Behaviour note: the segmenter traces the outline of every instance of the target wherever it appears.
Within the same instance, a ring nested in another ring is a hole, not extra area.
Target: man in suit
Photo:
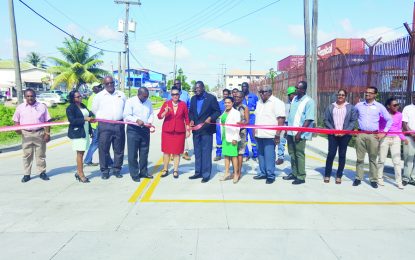
[[[215,125],[210,123],[215,123],[220,114],[220,109],[216,97],[206,92],[204,84],[202,81],[197,81],[194,88],[195,92],[195,96],[191,97],[189,115],[191,127],[203,124],[203,126],[197,130],[193,130],[193,139],[195,158],[195,174],[188,179],[195,179],[202,178],[202,183],[205,183],[209,181],[212,167],[212,156],[213,134],[215,133],[216,129]]]

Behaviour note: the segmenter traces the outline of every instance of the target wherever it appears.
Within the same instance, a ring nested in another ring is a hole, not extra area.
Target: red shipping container
[[[304,56],[302,55],[291,55],[279,61],[278,62],[278,66],[277,64],[278,71],[287,71],[291,69],[297,68],[303,65],[304,63]]]
[[[360,39],[342,39],[338,38],[321,45],[317,48],[317,53],[319,57],[324,59],[336,55],[341,54],[341,52],[344,54],[363,54],[364,52],[364,42]]]

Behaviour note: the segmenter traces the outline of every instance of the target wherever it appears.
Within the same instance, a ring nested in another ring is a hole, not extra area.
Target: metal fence
[[[402,105],[406,105],[410,100],[410,95],[414,90],[413,82],[408,89],[408,75],[412,77],[413,73],[408,74],[409,69],[409,57],[411,42],[410,36],[406,36],[386,43],[380,43],[371,48],[365,48],[365,54],[360,55],[348,54],[340,54],[324,59],[318,59],[318,77],[317,104],[318,118],[322,118],[325,109],[328,105],[336,100],[335,95],[340,88],[346,89],[349,93],[348,102],[355,104],[364,98],[363,94],[367,86],[375,86],[379,89],[378,101],[384,103],[386,99],[392,96],[396,97]],[[286,100],[286,90],[288,86],[295,85],[297,82],[305,79],[304,67],[299,67],[278,74],[274,80],[273,86],[274,94],[283,100]],[[255,89],[262,85],[271,84],[271,80],[267,79],[259,82],[252,82],[252,88]],[[309,85],[309,89],[313,87]]]

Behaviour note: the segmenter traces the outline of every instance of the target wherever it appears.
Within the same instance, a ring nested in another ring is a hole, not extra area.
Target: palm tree
[[[26,57],[26,61],[36,67],[42,68],[46,68],[46,66],[43,59],[40,55],[39,53],[34,52],[30,52]]]
[[[84,41],[83,37],[79,40],[74,38],[68,39],[66,37],[63,43],[64,47],[57,48],[64,58],[65,60],[54,57],[50,57],[56,64],[56,66],[51,67],[47,70],[58,75],[54,78],[53,88],[60,84],[65,83],[68,89],[74,87],[77,89],[86,83],[90,83],[99,81],[99,79],[106,75],[110,74],[109,72],[98,67],[104,62],[99,58],[103,55],[102,51],[90,56],[89,53],[89,44],[90,40]]]

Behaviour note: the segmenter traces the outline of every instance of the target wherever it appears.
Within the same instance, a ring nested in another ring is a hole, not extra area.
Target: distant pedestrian
[[[218,161],[222,159],[222,143],[221,130],[221,126],[218,124],[216,126],[216,156],[214,159],[214,161]],[[224,89],[222,92],[223,99],[219,102],[220,113],[222,114],[224,112],[225,108],[224,102],[226,97],[230,96],[231,92],[229,89]],[[220,123],[219,118],[218,119],[217,123],[219,123]]]
[[[93,132],[89,122],[93,121],[92,117],[93,115],[82,102],[82,95],[78,91],[74,90],[68,94],[68,98],[70,105],[66,108],[66,113],[69,123],[68,132],[67,136],[72,140],[72,148],[76,153],[77,171],[75,174],[75,178],[82,183],[87,183],[91,181],[85,176],[83,168],[83,157],[85,152],[88,148],[90,144],[90,137],[93,133]]]
[[[128,124],[127,130],[128,165],[130,174],[133,181],[139,182],[141,178],[147,178],[151,179],[154,177],[148,173],[148,157],[150,142],[150,129],[145,125],[152,125],[154,118],[153,108],[151,102],[148,98],[150,93],[146,87],[142,87],[138,89],[137,95],[128,99],[125,105],[123,115],[124,121],[137,123],[137,126]],[[138,157],[140,161],[137,161]]]
[[[292,173],[282,178],[285,180],[293,180],[292,184],[296,185],[305,183],[306,174],[305,167],[305,153],[306,141],[312,139],[312,133],[299,131],[288,131],[287,137],[288,151],[291,158],[291,163]],[[307,83],[304,81],[299,81],[296,86],[296,97],[292,100],[289,113],[288,122],[288,126],[310,128],[314,126],[314,122],[315,118],[314,109],[315,104],[313,99],[306,94],[307,88]]]
[[[120,172],[123,164],[125,143],[125,129],[124,124],[120,124],[103,122],[99,122],[98,126],[99,136],[99,159],[101,175],[101,178],[105,180],[109,178],[109,169],[108,160],[110,148],[112,144],[114,155],[114,162],[112,172],[113,175],[118,178],[123,178]],[[105,76],[103,83],[105,89],[98,93],[93,100],[92,111],[98,119],[121,121],[123,120],[123,112],[126,99],[125,94],[121,91],[115,89],[114,80],[111,76]]]
[[[233,107],[233,98],[228,96],[229,97],[224,98],[225,109],[220,117],[222,140],[223,154],[225,158],[225,174],[221,180],[223,181],[227,180],[231,178],[230,169],[230,164],[232,161],[233,169],[233,183],[237,183],[240,178],[238,166],[238,141],[240,141],[240,137],[239,132],[241,128],[233,126],[227,126],[223,124],[236,124],[241,121],[241,116],[240,112]]]
[[[249,110],[247,106],[243,104],[244,95],[241,91],[237,91],[239,92],[235,95],[234,104],[234,108],[240,112],[240,121],[237,123],[241,125],[241,126],[239,134],[240,136],[240,140],[238,143],[238,173],[240,179],[242,175],[242,170],[243,156],[245,152],[246,142],[247,129],[243,126],[249,123]]]
[[[202,178],[202,183],[206,183],[210,180],[212,167],[212,154],[213,134],[215,133],[216,129],[215,125],[210,123],[215,123],[220,114],[219,105],[215,96],[206,92],[204,84],[202,81],[197,81],[194,88],[195,90],[195,95],[191,99],[189,114],[191,128],[200,124],[204,125],[199,129],[193,131],[193,140],[195,155],[195,174],[188,179],[195,179]]]
[[[253,93],[249,91],[249,85],[247,82],[243,82],[241,86],[242,91],[244,94],[244,98],[243,103],[248,107],[250,115],[249,124],[253,125],[254,123],[255,125],[255,112],[258,100],[258,96]],[[247,129],[246,148],[244,156],[244,161],[248,161],[250,157],[248,156],[250,155],[248,146],[249,140],[250,140],[252,152],[252,158],[255,162],[256,161],[258,156],[256,140],[255,141],[254,129],[250,128]]]
[[[98,148],[99,146],[99,137],[98,122],[93,122],[95,123],[90,123],[90,125],[92,129],[92,139],[84,160],[84,164],[87,166],[97,166],[100,164],[98,163],[94,163],[93,160],[93,155]],[[100,83],[96,82],[92,84],[92,89],[93,93],[89,96],[87,103],[87,109],[92,112],[92,104],[95,97],[101,90],[102,92],[102,86]],[[107,164],[110,167],[114,166],[113,165],[113,161],[109,154],[108,153]]]
[[[49,178],[46,174],[46,145],[50,140],[50,126],[40,127],[33,126],[25,128],[26,129],[15,131],[22,136],[22,147],[23,157],[24,175],[21,181],[24,183],[30,180],[31,170],[33,162],[35,159],[39,177],[43,180],[49,180]],[[18,106],[13,116],[14,125],[42,124],[51,120],[47,107],[43,104],[36,101],[36,94],[34,90],[29,88],[24,91],[25,102]]]
[[[325,111],[324,122],[326,128],[336,130],[354,130],[358,115],[356,110],[353,105],[347,102],[347,91],[341,88],[337,93],[337,101],[329,105]],[[335,183],[340,185],[346,161],[346,156],[348,144],[352,137],[350,134],[330,134],[328,137],[328,153],[326,161],[324,180],[325,183],[329,183],[334,159],[338,149],[339,157],[339,163],[337,171]]]
[[[266,179],[266,184],[272,184],[275,180],[275,164],[276,154],[275,147],[279,144],[281,131],[279,130],[274,130],[260,129],[255,129],[255,135],[258,151],[258,157],[260,172],[252,178],[259,180],[260,179]],[[285,121],[285,105],[281,100],[272,95],[272,88],[270,85],[260,86],[259,92],[260,96],[260,100],[258,101],[255,113],[255,126],[268,125],[283,126]]]
[[[389,149],[394,167],[395,176],[395,180],[396,184],[399,189],[403,189],[401,168],[402,170],[401,161],[401,141],[403,141],[406,147],[409,143],[406,137],[402,134],[398,134],[388,133],[385,137],[380,140],[380,143],[377,168],[378,166],[378,184],[384,187],[383,173],[384,169],[384,165]],[[402,114],[399,110],[399,104],[396,98],[392,97],[386,101],[385,105],[393,121],[391,126],[388,132],[402,132]],[[383,132],[387,121],[381,116],[379,123],[379,131]]]
[[[358,134],[356,138],[356,143],[355,145],[357,158],[356,163],[356,177],[353,183],[353,186],[359,186],[364,176],[364,159],[367,152],[369,159],[369,175],[370,183],[373,188],[378,188],[378,175],[377,162],[380,140],[385,137],[385,133],[379,133],[379,120],[382,115],[386,122],[383,132],[388,132],[393,122],[392,118],[389,113],[383,105],[375,100],[378,91],[376,87],[367,87],[365,93],[365,101],[357,103],[355,107],[358,112],[358,118],[359,130],[372,132],[370,133]]]
[[[232,91],[232,97],[234,100],[236,95],[239,91],[239,89],[237,88],[233,88]]]
[[[278,151],[276,165],[280,165],[284,163],[285,157],[285,146],[287,142],[286,136],[286,132],[284,130],[284,132],[281,136],[279,145],[278,146]],[[288,125],[288,119],[290,107],[290,105],[292,101],[296,95],[296,90],[295,86],[291,86],[287,88],[287,103],[285,103],[285,110],[286,114],[285,123],[284,125]]]
[[[163,168],[161,177],[165,177],[169,175],[168,169],[170,157],[173,156],[174,160],[173,175],[174,178],[178,178],[179,174],[178,169],[180,161],[180,154],[183,154],[185,143],[185,138],[190,136],[190,130],[187,104],[179,99],[180,93],[179,89],[177,87],[173,86],[171,90],[171,95],[172,99],[165,102],[162,106],[158,114],[158,119],[164,119],[162,128],[161,147],[163,154]]]
[[[403,149],[404,151],[404,168],[403,185],[412,184],[410,185],[415,185],[415,133],[407,134],[407,140],[409,141],[408,145],[404,145]],[[405,131],[415,131],[415,93],[412,93],[412,104],[405,106],[402,113],[403,129]]]

